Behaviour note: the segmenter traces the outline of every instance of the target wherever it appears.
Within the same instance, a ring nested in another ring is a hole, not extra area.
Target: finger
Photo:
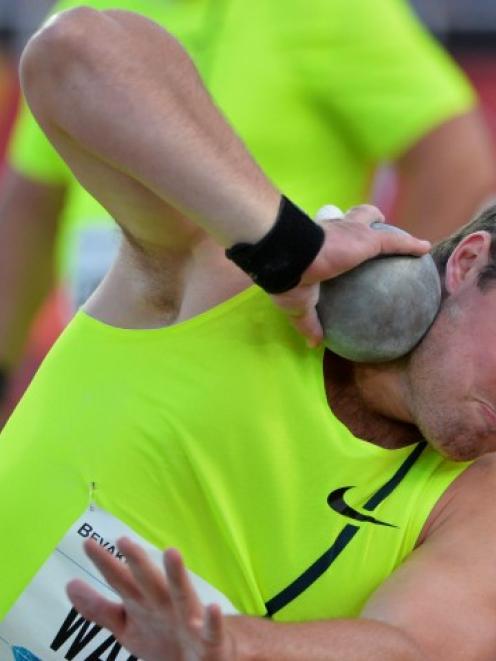
[[[378,254],[399,254],[422,255],[426,253],[431,249],[431,245],[429,241],[418,239],[405,232],[392,232],[378,229],[372,231],[376,234],[379,241],[379,250]]]
[[[204,613],[204,609],[190,580],[180,554],[176,549],[168,549],[164,554],[164,562],[173,606],[177,616],[189,625],[198,623],[203,621]]]
[[[374,221],[384,222],[385,218],[380,209],[372,205],[366,204],[358,205],[351,208],[345,213],[344,218],[346,220],[351,220],[370,225]]]
[[[316,346],[322,341],[323,335],[323,331],[316,311],[316,307],[319,297],[320,286],[316,284],[310,285],[301,285],[287,292],[273,297],[274,301],[285,313],[289,315],[292,325],[307,339],[307,343],[312,347]]]
[[[81,580],[73,580],[66,586],[66,591],[71,602],[79,613],[86,619],[110,630],[116,638],[120,637],[125,626],[126,619],[125,610],[122,605],[108,600]]]
[[[429,251],[432,247],[429,241],[422,240],[414,237],[406,231],[396,227],[389,225],[390,230],[377,228],[372,231],[376,232],[380,232],[380,251],[378,254],[384,253],[389,254],[405,254],[422,255]],[[381,222],[386,224],[384,216],[380,210],[375,206],[363,204],[352,208],[345,215],[345,220],[351,220],[360,222],[366,224],[370,227],[374,222]]]
[[[85,552],[99,570],[109,585],[115,589],[123,599],[132,599],[139,602],[143,596],[129,568],[123,561],[116,558],[93,540],[91,538],[84,543]]]
[[[319,319],[316,310],[312,309],[307,311],[305,314],[295,317],[290,317],[290,320],[295,329],[306,338],[307,344],[310,348],[314,348],[320,345],[323,340],[323,330]]]
[[[203,637],[206,642],[213,646],[219,646],[223,643],[224,635],[224,618],[219,605],[215,604],[211,604],[205,608],[205,620],[203,630]]]
[[[149,557],[145,550],[138,544],[128,538],[124,537],[118,540],[118,548],[124,555],[127,561],[131,573],[142,594],[149,602],[163,606],[170,606],[170,596],[166,578],[164,574]]]

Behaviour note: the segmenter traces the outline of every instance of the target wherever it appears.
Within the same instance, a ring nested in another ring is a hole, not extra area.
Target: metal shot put
[[[438,271],[430,253],[419,257],[390,255],[374,258],[337,277],[322,283],[317,311],[324,330],[325,345],[335,353],[349,360],[357,362],[383,362],[396,359],[406,354],[414,348],[429,329],[439,309],[441,298],[441,286]],[[374,221],[370,226],[377,231],[392,231],[401,232],[400,228]]]

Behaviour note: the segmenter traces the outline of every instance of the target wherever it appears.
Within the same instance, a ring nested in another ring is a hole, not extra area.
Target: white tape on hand
[[[344,218],[344,212],[338,207],[334,205],[329,204],[320,208],[317,213],[315,217],[316,222],[320,223],[331,220],[340,219]]]

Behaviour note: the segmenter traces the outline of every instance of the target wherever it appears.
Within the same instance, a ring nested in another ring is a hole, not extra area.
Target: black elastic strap
[[[226,255],[253,279],[255,283],[269,293],[274,294],[285,292],[298,285],[304,272],[313,261],[323,245],[325,235],[323,229],[284,196],[282,196],[277,219],[270,231],[256,244],[238,243],[226,250]]]

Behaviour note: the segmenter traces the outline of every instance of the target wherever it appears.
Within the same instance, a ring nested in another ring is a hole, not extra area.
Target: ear
[[[468,235],[456,246],[447,262],[445,276],[445,288],[449,294],[455,293],[465,286],[475,284],[482,268],[488,263],[490,256],[491,235],[485,231],[479,231]]]

